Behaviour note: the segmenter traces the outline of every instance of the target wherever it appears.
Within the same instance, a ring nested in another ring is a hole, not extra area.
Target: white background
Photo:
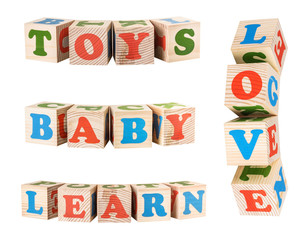
[[[1,119],[1,159],[0,166],[1,190],[0,205],[1,239],[83,239],[87,238],[104,239],[121,239],[125,238],[144,239],[193,239],[197,238],[216,239],[232,239],[236,238],[253,239],[288,239],[295,235],[301,240],[306,223],[300,220],[306,213],[306,202],[305,179],[307,166],[305,153],[306,145],[305,103],[306,89],[306,9],[303,5],[304,1],[234,1],[168,1],[164,0],[144,1],[123,0],[101,1],[35,1],[3,1],[0,8],[1,28],[1,66]],[[279,116],[282,159],[289,188],[288,194],[280,217],[240,217],[230,184],[237,168],[226,166],[223,123],[236,117],[223,105],[227,64],[235,64],[230,49],[239,21],[263,18],[279,18],[289,49],[281,79],[280,108]],[[168,64],[155,58],[155,65],[139,66],[116,66],[113,60],[106,66],[71,66],[67,60],[58,64],[26,60],[24,56],[24,38],[23,23],[43,17],[51,17],[72,19],[117,20],[129,20],[184,16],[201,22],[201,59]],[[102,150],[68,148],[65,144],[59,147],[55,147],[25,143],[24,136],[24,107],[42,101],[48,101],[85,104],[139,104],[175,101],[196,106],[196,144],[168,147],[161,147],[154,144],[150,149],[114,149],[110,143]],[[207,217],[180,221],[173,219],[168,222],[140,223],[134,221],[130,224],[98,224],[95,218],[91,224],[59,222],[55,219],[48,221],[21,217],[20,185],[37,180],[85,183],[140,183],[191,180],[207,184]]]

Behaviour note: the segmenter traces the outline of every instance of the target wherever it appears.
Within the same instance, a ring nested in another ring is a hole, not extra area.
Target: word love
[[[70,20],[65,19],[43,18],[25,24],[26,58],[43,61],[58,62],[70,58],[70,64],[87,65],[107,65],[113,55],[116,64],[153,64],[156,57],[167,62],[179,61],[188,59],[199,58],[200,54],[200,23],[183,17],[175,17],[162,19],[148,20],[114,21]]]
[[[130,185],[124,184],[116,185],[102,184],[104,185],[86,184],[68,184],[44,181],[40,181],[22,185],[21,189],[22,193],[22,216],[44,219],[50,219],[58,216],[58,221],[90,222],[98,215],[98,222],[131,222],[131,216],[140,222],[159,221],[165,221],[171,218],[184,219],[206,216],[206,185],[188,181],[171,182],[163,184],[154,183],[150,184],[134,184]]]
[[[26,107],[26,142],[54,145],[57,146],[68,141],[68,147],[85,148],[104,148],[110,139],[115,148],[125,148],[148,147],[152,147],[152,141],[161,145],[173,145],[193,143],[195,134],[195,108],[172,102],[168,103],[144,105],[124,105],[112,106],[90,105],[78,105],[46,102],[43,102]]]

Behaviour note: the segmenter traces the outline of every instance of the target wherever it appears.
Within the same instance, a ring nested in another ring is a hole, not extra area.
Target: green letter
[[[173,108],[175,106],[180,106],[185,107],[187,106],[176,103],[173,102],[169,103],[165,103],[159,104],[155,104],[153,105],[158,106],[169,109]]]
[[[194,48],[195,44],[193,40],[189,38],[186,38],[185,35],[186,34],[190,35],[192,38],[195,34],[193,29],[182,29],[176,34],[175,39],[176,43],[181,46],[186,48],[184,49],[186,50],[181,50],[176,46],[174,47],[176,55],[186,55],[192,52]]]
[[[265,110],[264,109],[262,106],[258,105],[254,106],[244,106],[246,107],[233,106],[234,109],[242,112],[240,113],[243,114],[245,116],[247,116],[254,113],[255,112],[257,112],[265,114],[269,114],[269,112]]]
[[[245,166],[240,177],[240,180],[244,181],[248,181],[249,179],[250,178],[246,175],[262,175],[263,177],[267,177],[269,174],[271,170],[271,166],[268,166],[264,168],[252,168],[249,166]]]
[[[33,51],[34,54],[40,56],[46,56],[47,54],[44,49],[44,38],[45,36],[47,40],[51,40],[51,35],[49,31],[47,31],[35,30],[31,29],[28,36],[31,40],[35,35],[36,37],[36,47],[35,51]]]

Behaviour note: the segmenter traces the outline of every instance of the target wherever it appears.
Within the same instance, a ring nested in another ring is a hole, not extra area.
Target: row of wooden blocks
[[[80,20],[70,20],[64,19],[44,18],[29,22],[25,24],[25,34],[26,58],[43,61],[55,62],[59,62],[70,57],[70,63],[80,65],[107,65],[113,55],[116,64],[153,64],[156,57],[167,62],[171,62],[197,58],[200,56],[200,23],[183,17],[174,17],[170,18],[147,20],[114,21]]]
[[[228,66],[225,100],[225,105],[240,117],[225,124],[226,153],[228,165],[235,165],[239,166],[232,182],[232,187],[241,215],[279,215],[283,205],[287,190],[287,182],[285,178],[284,171],[280,157],[280,149],[278,119],[280,76],[286,56],[287,46],[278,19],[246,21],[240,22],[232,47],[233,54],[238,64]]]
[[[68,141],[68,147],[85,148],[104,148],[110,139],[115,148],[122,148],[151,147],[153,142],[162,145],[173,145],[193,143],[195,136],[195,108],[173,102],[160,104],[138,105],[122,105],[112,106],[90,105],[78,105],[47,102],[42,102],[25,108],[26,138],[27,142],[53,145],[57,146]]]
[[[50,219],[58,216],[58,221],[85,222],[90,222],[98,215],[98,222],[131,222],[131,216],[140,222],[159,221],[163,221],[170,220],[171,217],[179,219],[185,219],[206,216],[206,185],[188,181],[171,182],[163,184],[156,183],[148,184],[134,184],[130,185],[124,184],[105,184],[101,185],[91,184],[68,184],[44,181],[39,181],[22,185],[21,189],[22,199],[22,216],[44,219]]]

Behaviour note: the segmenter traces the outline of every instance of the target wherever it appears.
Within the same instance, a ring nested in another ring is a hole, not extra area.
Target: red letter
[[[128,218],[129,216],[126,212],[119,198],[115,195],[111,195],[109,199],[109,202],[107,207],[104,213],[101,217],[102,218],[111,218],[110,213],[116,213],[116,218]]]
[[[65,113],[61,114],[58,116],[59,128],[59,133],[61,138],[67,138],[67,133],[65,132],[64,125],[65,114],[63,114]]]
[[[68,44],[67,45],[66,47],[63,46],[63,42],[64,38],[68,37],[68,27],[61,30],[63,31],[60,32],[59,41],[59,46],[62,53],[65,53],[69,51],[69,48]],[[68,43],[68,39],[67,41],[66,39],[67,44]]]
[[[64,215],[64,217],[73,218],[84,218],[85,215],[85,211],[83,211],[79,214],[74,214],[74,209],[77,211],[81,210],[80,209],[80,201],[82,202],[84,201],[84,197],[81,195],[75,195],[77,196],[69,195],[64,195],[63,197],[65,198],[66,202],[66,211]],[[79,200],[74,204],[73,205],[73,200]]]
[[[182,119],[180,122],[179,118],[179,114],[169,115],[165,118],[167,119],[171,122],[174,127],[174,135],[170,138],[173,140],[179,140],[184,139],[184,134],[183,136],[182,129],[183,125],[186,121],[188,118],[192,116],[190,113],[187,113],[182,115]]]
[[[84,137],[86,138],[85,142],[88,143],[99,143],[100,141],[96,136],[94,131],[91,125],[87,119],[88,118],[82,117],[80,117],[78,123],[78,125],[75,132],[73,136],[69,141],[73,143],[77,143],[80,141],[79,138],[80,137]],[[81,130],[82,129],[85,131],[81,132]]]
[[[89,34],[84,34],[78,37],[75,43],[75,50],[79,57],[85,60],[93,60],[97,58],[102,54],[103,50],[103,44],[100,38],[97,36],[93,34],[91,34],[87,33]],[[89,54],[86,49],[85,46],[85,40],[89,40],[91,43],[93,47],[93,51],[92,54]]]
[[[134,36],[136,35],[133,33],[122,33],[124,34],[119,34],[119,38],[120,36],[127,44],[129,48],[128,53],[129,54],[125,57],[128,59],[132,60],[141,59],[141,55],[139,53],[139,46],[143,39],[149,36],[149,33],[139,33],[138,36],[138,40],[135,40]]]
[[[163,50],[164,52],[166,48],[166,40],[165,36],[160,37],[156,31],[155,32],[155,47],[156,47],[160,46]]]
[[[274,48],[276,56],[278,60],[280,67],[282,64],[282,60],[284,52],[286,48],[285,43],[284,43],[282,35],[280,30],[279,29],[277,36],[278,34],[278,38],[279,36],[281,41],[280,40],[276,46],[275,44],[275,48]],[[279,50],[279,54],[278,52]]]
[[[269,157],[271,157],[275,155],[276,153],[277,155],[278,149],[278,143],[276,143],[276,137],[275,139],[276,130],[276,126],[275,124],[273,125],[272,126],[268,128],[269,139],[270,149],[270,153]],[[275,145],[275,150],[274,148]]]
[[[257,194],[261,195],[266,196],[266,192],[263,190],[241,190],[240,193],[242,193],[244,195],[246,202],[247,206],[246,211],[249,212],[270,212],[272,208],[271,205],[266,206],[268,207],[262,208],[257,208],[256,203],[260,204],[261,206],[263,205],[263,201],[261,197],[262,196],[259,196],[255,199],[253,196],[253,194]]]
[[[57,195],[58,191],[57,190],[53,190],[51,193],[51,199],[54,199],[54,206],[52,208],[52,213],[57,213],[58,211],[58,206],[57,208],[58,204],[58,200]]]
[[[171,213],[173,210],[174,205],[177,195],[178,195],[178,191],[174,190],[172,191],[171,200]]]
[[[253,71],[244,71],[235,76],[234,80],[233,78],[232,87],[232,91],[235,96],[239,99],[244,100],[248,100],[258,95],[260,92],[262,88],[262,80],[260,76],[260,75]],[[246,93],[244,90],[242,83],[243,78],[245,78],[245,77],[249,78],[251,85],[251,89],[250,93]]]

